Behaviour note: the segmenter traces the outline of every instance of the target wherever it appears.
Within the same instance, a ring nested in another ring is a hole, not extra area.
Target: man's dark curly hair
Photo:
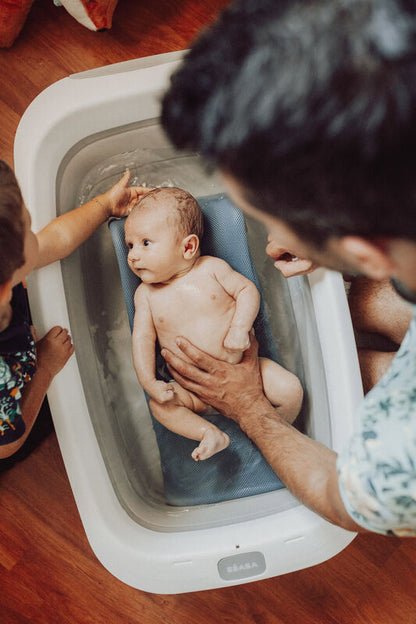
[[[287,222],[301,236],[319,245],[332,236],[351,234],[373,237],[383,235],[416,239],[416,3],[410,0],[241,0],[231,4],[195,41],[178,71],[174,74],[162,104],[162,124],[175,146],[200,151],[216,166],[236,179],[251,204]]]

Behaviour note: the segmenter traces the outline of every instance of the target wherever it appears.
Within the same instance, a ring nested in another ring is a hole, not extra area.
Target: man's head
[[[404,237],[416,242],[415,200],[416,124],[416,4],[411,0],[257,0],[240,0],[230,5],[211,28],[202,33],[175,74],[163,102],[162,123],[176,147],[197,149],[236,182],[248,203],[284,221],[302,238],[319,247],[331,239],[352,235],[371,239],[377,237]]]
[[[169,281],[174,277],[189,269],[200,254],[199,242],[203,234],[203,217],[199,205],[193,196],[188,192],[178,188],[166,187],[155,189],[143,196],[132,210],[125,223],[125,238],[128,249],[128,263],[130,267],[145,283],[160,283]]]
[[[24,253],[24,240],[25,232],[23,218],[23,202],[20,190],[14,174],[10,167],[4,162],[0,160],[0,286],[6,283],[12,276],[15,271],[23,265],[25,260]]]

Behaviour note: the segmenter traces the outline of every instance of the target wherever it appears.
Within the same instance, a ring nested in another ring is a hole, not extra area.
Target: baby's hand
[[[232,351],[245,351],[250,346],[249,333],[245,330],[235,327],[230,327],[230,328],[224,340],[224,346],[227,350]]]
[[[131,175],[130,171],[127,171],[124,175],[106,194],[108,202],[108,217],[112,216],[117,217],[122,217],[127,215],[142,196],[146,194],[153,189],[140,186],[128,186]]]
[[[148,390],[149,395],[157,402],[162,404],[171,401],[174,397],[175,393],[173,384],[157,380],[152,385]]]

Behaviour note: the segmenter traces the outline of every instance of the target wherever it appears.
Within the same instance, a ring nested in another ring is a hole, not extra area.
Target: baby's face
[[[145,283],[166,283],[182,269],[183,261],[182,249],[176,229],[169,214],[164,209],[135,209],[127,219],[125,225],[125,239],[128,250],[128,264],[132,271]]]

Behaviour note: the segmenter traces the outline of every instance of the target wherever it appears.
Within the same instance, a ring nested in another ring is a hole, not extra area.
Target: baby
[[[260,297],[257,289],[251,281],[231,268],[226,262],[218,258],[200,255],[200,243],[203,233],[203,216],[196,200],[187,192],[178,188],[157,188],[143,196],[133,208],[125,222],[125,238],[128,249],[128,265],[142,281],[135,293],[135,314],[132,340],[134,366],[141,385],[150,397],[149,405],[155,418],[170,430],[200,443],[191,454],[194,460],[205,460],[229,445],[229,436],[199,415],[210,408],[195,395],[183,388],[175,381],[156,379],[156,339],[161,348],[166,348],[183,356],[174,342],[178,336],[184,336],[201,349],[215,357],[233,363],[240,362],[243,353],[249,346],[249,334],[259,309]],[[270,359],[258,358],[266,397],[290,423],[294,420],[300,409],[303,393],[298,377]]]

